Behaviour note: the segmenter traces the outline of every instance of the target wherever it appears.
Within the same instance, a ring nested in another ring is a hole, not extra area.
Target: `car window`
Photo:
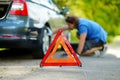
[[[52,0],[31,0],[31,1],[39,3],[43,2],[47,2],[51,4],[52,2]]]
[[[6,17],[9,12],[12,2],[12,0],[0,0],[0,20],[5,19],[3,18],[7,18]]]
[[[36,3],[41,4],[50,8],[53,9],[53,8],[50,4],[48,0],[30,0]]]
[[[59,10],[55,4],[54,4],[52,0],[31,0],[31,1],[41,5],[45,6],[54,11],[59,12]]]
[[[53,6],[54,10],[58,11],[56,12],[60,12],[60,11],[57,6],[56,4],[51,1],[50,5],[51,4]]]

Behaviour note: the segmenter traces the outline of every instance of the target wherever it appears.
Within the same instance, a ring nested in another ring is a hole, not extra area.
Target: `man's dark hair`
[[[71,15],[66,17],[66,22],[76,25],[74,26],[77,27],[79,22],[79,21],[78,17],[74,16],[75,15]]]

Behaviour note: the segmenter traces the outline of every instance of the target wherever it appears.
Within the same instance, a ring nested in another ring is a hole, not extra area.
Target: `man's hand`
[[[53,30],[53,34],[56,34],[58,30],[62,29],[60,30],[64,31],[69,30],[69,27],[67,26],[60,28],[54,31]]]
[[[51,28],[47,28],[48,32],[48,35],[51,36],[53,35],[53,32],[49,29]]]

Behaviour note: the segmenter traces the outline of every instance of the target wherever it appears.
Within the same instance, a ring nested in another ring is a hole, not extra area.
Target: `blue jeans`
[[[104,46],[105,42],[104,44],[101,40],[96,43],[94,40],[86,40],[83,48],[82,53],[86,52],[86,51],[91,49],[92,48],[97,47]],[[78,43],[71,43],[71,45],[75,52],[76,52],[76,51],[78,47]]]

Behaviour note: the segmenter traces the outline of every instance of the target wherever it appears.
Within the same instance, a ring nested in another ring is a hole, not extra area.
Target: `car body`
[[[62,12],[61,12],[53,2],[52,0],[1,0],[0,3],[0,40],[0,48],[6,48],[21,49],[21,48],[25,49],[29,49],[34,51],[33,56],[35,58],[43,58],[44,55],[49,47],[49,46],[51,39],[51,35],[48,34],[50,34],[52,30],[57,29],[62,26],[65,26],[66,24],[64,15],[69,11],[64,10],[64,8]],[[63,13],[64,13],[64,14],[60,14]]]

